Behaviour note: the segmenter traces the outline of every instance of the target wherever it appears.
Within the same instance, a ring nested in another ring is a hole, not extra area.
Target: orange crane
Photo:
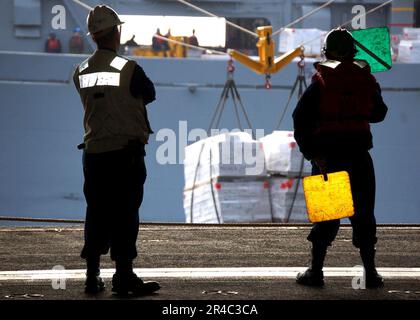
[[[271,74],[277,72],[291,62],[296,57],[303,56],[304,51],[304,47],[299,47],[280,56],[275,59],[274,48],[275,43],[272,37],[272,26],[262,26],[257,28],[257,32],[259,39],[256,45],[258,49],[259,56],[259,60],[255,60],[244,54],[229,48],[228,53],[230,56],[255,72],[259,74],[265,74],[269,78]]]

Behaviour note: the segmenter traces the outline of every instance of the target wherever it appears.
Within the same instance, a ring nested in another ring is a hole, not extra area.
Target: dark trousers
[[[354,154],[330,156],[326,158],[327,162],[327,172],[347,171],[349,174],[353,198],[355,213],[350,219],[353,230],[353,245],[358,248],[375,245],[377,241],[376,234],[376,220],[374,215],[375,197],[375,176],[373,162],[369,152],[359,152]],[[336,237],[340,224],[340,220],[332,220],[330,221],[315,223],[307,239],[317,245],[326,246],[330,246]],[[312,174],[320,174],[318,167],[313,164]]]
[[[83,168],[85,180],[84,185],[84,192],[87,204],[85,227],[85,243],[81,255],[85,259],[107,253],[111,249],[111,259],[115,261],[130,261],[137,256],[136,243],[139,227],[139,209],[143,199],[143,186],[146,179],[146,169],[144,159],[144,148],[133,148],[95,154],[84,152],[83,157]]]

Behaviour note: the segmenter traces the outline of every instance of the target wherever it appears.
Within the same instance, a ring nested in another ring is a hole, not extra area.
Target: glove
[[[317,157],[313,159],[315,164],[318,168],[323,176],[324,176],[324,180],[326,181],[328,180],[327,171],[327,162],[325,158],[323,157]]]

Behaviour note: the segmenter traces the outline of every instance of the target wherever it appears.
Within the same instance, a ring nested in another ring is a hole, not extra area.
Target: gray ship
[[[82,191],[83,179],[81,164],[81,152],[75,148],[83,139],[82,117],[84,112],[71,80],[74,68],[93,50],[93,43],[85,36],[84,54],[69,54],[68,41],[76,27],[80,27],[83,35],[87,33],[85,22],[87,11],[77,0],[5,0],[0,3],[0,104],[0,216],[73,219],[83,219],[85,212],[85,202]],[[184,146],[193,142],[187,140],[186,133],[195,128],[207,128],[226,80],[227,56],[211,58],[180,58],[134,57],[154,82],[157,90],[157,100],[148,106],[150,121],[155,132],[147,147],[148,179],[145,188],[145,196],[140,215],[142,221],[184,222],[183,195],[184,179],[182,161]],[[374,143],[373,155],[377,179],[376,216],[379,223],[420,223],[420,200],[418,188],[420,181],[420,127],[417,122],[420,118],[420,64],[395,62],[390,71],[375,74],[382,87],[384,100],[390,108],[386,121],[373,127]],[[263,78],[236,62],[234,78],[254,129],[263,129],[268,135],[275,129],[297,74],[297,63],[292,63],[271,77],[272,89],[266,90]],[[265,1],[249,0],[197,1],[193,4],[249,29],[268,24],[276,30],[320,6],[323,2],[300,0],[277,0]],[[404,26],[420,26],[420,1],[394,1],[366,16],[366,27],[389,26],[392,35],[400,35]],[[100,1],[112,6],[120,15],[200,16],[201,14],[177,1],[157,0]],[[296,28],[315,28],[327,30],[353,18],[352,7],[357,4],[365,5],[367,11],[380,5],[382,1],[370,0],[366,1],[336,1],[295,25]],[[65,8],[66,29],[53,30],[62,42],[63,53],[44,53],[45,41],[52,29],[51,21],[57,15],[56,6]],[[254,54],[256,40],[230,27],[226,27],[226,47]],[[169,137],[165,132],[174,132],[177,144],[177,155],[163,164],[156,156],[158,151]],[[282,123],[281,130],[292,130],[291,113],[296,102],[294,97]],[[234,113],[226,110],[220,127],[231,129],[235,127]],[[308,78],[313,71],[312,64],[307,63],[305,67]],[[85,5],[96,6],[99,1],[85,0]],[[18,222],[0,222],[5,225]]]

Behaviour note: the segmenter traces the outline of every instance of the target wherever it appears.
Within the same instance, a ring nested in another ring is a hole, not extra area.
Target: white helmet
[[[117,14],[114,10],[109,7],[105,5],[98,5],[93,8],[89,13],[87,19],[88,31],[89,29],[88,35],[91,34],[98,38],[108,33],[115,26],[123,24],[125,22],[121,22]]]

